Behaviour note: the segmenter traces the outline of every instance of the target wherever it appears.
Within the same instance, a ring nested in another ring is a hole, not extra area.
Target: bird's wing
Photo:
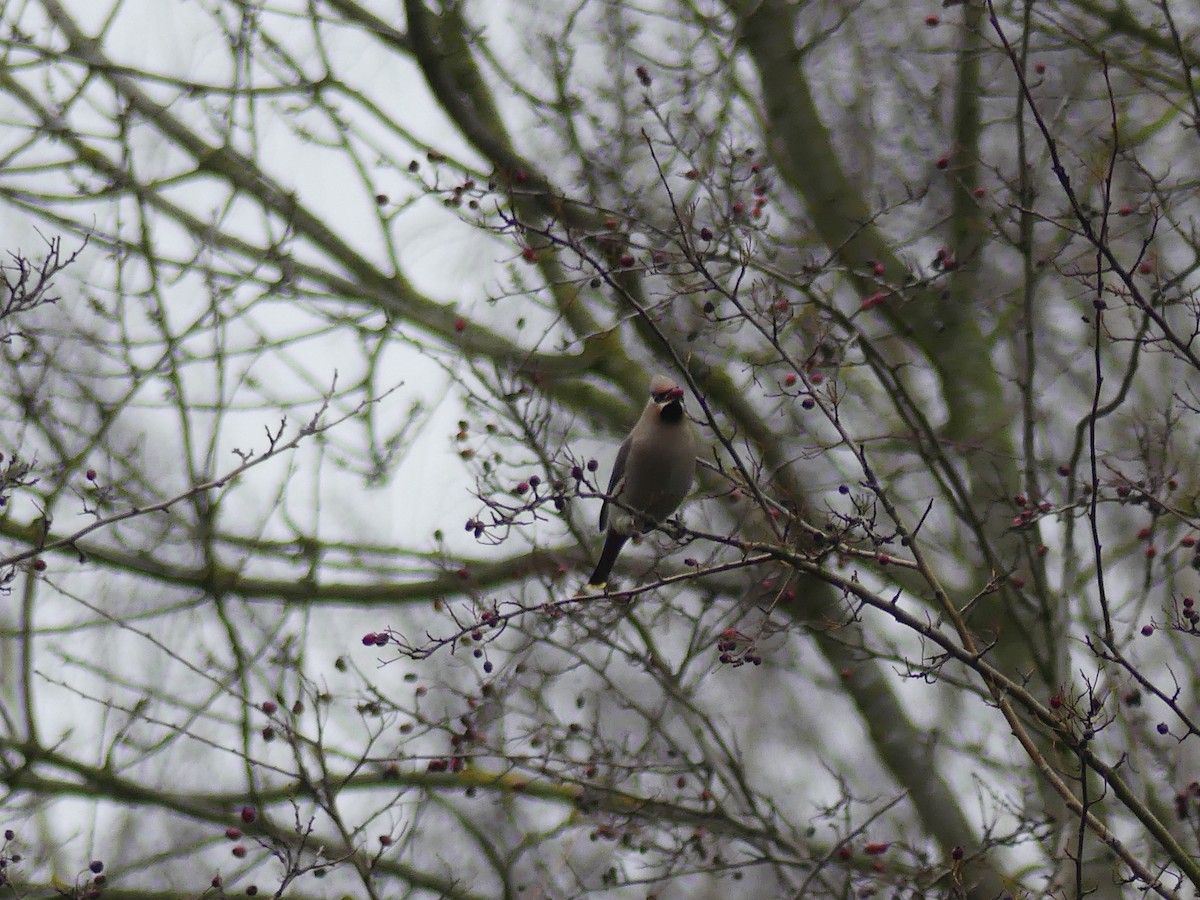
[[[631,439],[627,437],[620,446],[615,460],[607,491],[607,495],[602,505],[599,520],[599,527],[602,532],[607,528],[609,498],[619,493],[619,488],[624,476],[625,467],[631,444]]]

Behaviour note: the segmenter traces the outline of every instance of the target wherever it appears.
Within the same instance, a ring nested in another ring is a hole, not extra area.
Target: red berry
[[[525,247],[522,251],[522,258],[528,263],[536,263],[538,259],[537,251],[530,247]]]
[[[875,262],[872,267],[873,273],[876,276],[883,276],[885,273],[885,267],[883,263]]]
[[[784,384],[790,387],[795,385],[797,381],[797,375],[794,373],[788,373],[784,379]]]
[[[886,852],[890,848],[890,843],[884,842],[873,842],[865,845],[864,852],[869,855],[880,855]]]
[[[455,320],[454,324],[454,328],[456,332],[463,332],[467,326],[467,323],[465,319],[460,317]]]
[[[925,24],[929,27],[935,27],[939,25],[941,21],[939,16],[935,15],[929,15],[925,17]]]
[[[96,479],[97,475],[96,471],[90,468],[86,470],[85,476],[87,480],[92,481]]]
[[[842,846],[838,848],[837,854],[840,859],[846,860],[851,858],[852,852],[850,848],[846,846]]]
[[[962,859],[964,855],[964,849],[960,846],[955,846],[951,852],[951,856],[956,862]]]
[[[1059,709],[1062,704],[1061,698],[1057,695],[1050,697],[1049,705],[1053,709]]]
[[[1123,217],[1131,215],[1134,211],[1133,207],[1129,205],[1124,205],[1118,209],[1118,215]]]
[[[1169,734],[1169,726],[1165,723],[1160,723],[1155,727],[1159,734],[1164,735]]]
[[[690,180],[695,180],[699,178],[699,172],[695,169],[690,169],[685,173],[685,177]]]
[[[381,834],[378,839],[380,844],[385,847],[392,845],[393,840],[391,836],[386,834]]]
[[[1152,545],[1145,548],[1145,555],[1149,560],[1155,557],[1157,552],[1155,547]]]
[[[1141,634],[1148,637],[1154,634],[1154,625],[1148,624],[1143,626],[1141,630]]]
[[[633,255],[626,253],[621,256],[619,261],[622,267],[629,268],[635,264],[635,258]]]
[[[987,188],[980,186],[982,187],[976,187],[973,192],[973,196],[978,199],[984,198],[987,194]]]
[[[636,74],[641,84],[647,87],[651,85],[652,80],[645,66],[638,66],[635,71]]]
[[[700,238],[705,241],[711,241],[713,237],[713,233],[710,228],[706,227],[701,227],[699,234]]]
[[[1058,466],[1056,470],[1059,475],[1065,477],[1070,475],[1072,471],[1070,465],[1064,463]]]
[[[246,846],[238,844],[232,848],[232,855],[237,858],[244,858],[247,853]]]
[[[225,837],[230,840],[238,840],[242,834],[239,828],[231,826],[225,830]]]
[[[941,156],[936,162],[936,168],[940,170],[944,170],[948,168],[950,160],[948,156]]]
[[[257,816],[257,814],[254,808],[249,806],[243,806],[240,811],[240,816],[243,821],[247,823],[254,822]]]
[[[261,703],[261,708],[262,712],[268,715],[273,715],[277,710],[277,705],[274,701],[268,700]]]
[[[1151,274],[1153,271],[1153,265],[1148,261],[1143,261],[1139,266],[1138,271],[1142,274]]]
[[[35,571],[43,571],[47,568],[47,564],[44,559],[40,558],[35,558],[32,562],[32,566]]]
[[[1040,75],[1046,73],[1046,65],[1040,62],[1035,64],[1034,69],[1036,73]]]
[[[1193,547],[1196,543],[1196,539],[1192,536],[1188,535],[1181,539],[1181,545],[1185,547]]]
[[[1143,527],[1138,531],[1137,536],[1138,540],[1144,540],[1148,539],[1151,535],[1151,529],[1148,527]]]
[[[369,632],[362,637],[361,641],[364,646],[374,646],[377,635],[373,632]]]

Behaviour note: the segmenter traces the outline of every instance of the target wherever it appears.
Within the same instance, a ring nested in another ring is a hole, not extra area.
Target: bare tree
[[[6,222],[53,236],[49,249],[11,245],[2,328],[0,690],[1,882],[23,896],[323,895],[488,897],[647,896],[1192,896],[1200,886],[1195,663],[1198,397],[1196,10],[1183,2],[857,3],[738,0],[707,4],[311,0],[306,3],[24,0],[3,6],[1,197]],[[698,490],[681,514],[625,551],[611,592],[585,591],[608,467],[657,370],[683,382],[703,448]]]

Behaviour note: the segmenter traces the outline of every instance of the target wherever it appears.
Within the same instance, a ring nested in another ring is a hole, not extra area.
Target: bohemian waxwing
[[[619,448],[599,520],[600,529],[607,532],[599,563],[588,581],[590,587],[603,587],[621,550],[631,535],[648,530],[663,521],[675,511],[690,491],[693,483],[696,463],[696,437],[684,411],[682,389],[669,378],[657,374],[650,383],[650,399],[637,423]]]

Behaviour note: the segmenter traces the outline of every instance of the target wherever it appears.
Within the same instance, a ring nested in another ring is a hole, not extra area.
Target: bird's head
[[[655,375],[650,384],[650,394],[655,403],[662,405],[675,400],[683,400],[684,391],[669,377],[661,375]]]
[[[682,422],[684,413],[683,408],[684,391],[671,379],[662,375],[655,375],[650,384],[651,401],[658,407],[661,420],[668,423]]]

